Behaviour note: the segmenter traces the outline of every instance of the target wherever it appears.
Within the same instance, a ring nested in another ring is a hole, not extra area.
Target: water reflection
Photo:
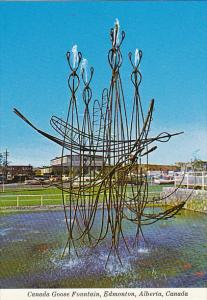
[[[130,250],[129,254],[122,240],[119,250],[123,266],[121,266],[116,256],[111,256],[105,269],[105,263],[107,258],[110,239],[106,240],[96,248],[92,249],[77,243],[78,258],[73,250],[70,259],[67,249],[61,260],[66,238],[67,240],[63,211],[40,211],[38,212],[23,212],[1,215],[1,226],[0,235],[2,267],[0,271],[1,286],[6,288],[41,287],[163,287],[205,287],[207,278],[207,245],[206,241],[207,227],[207,215],[185,211],[172,220],[160,222],[143,228],[146,240],[140,239],[138,246],[133,247],[134,242],[133,237],[136,229],[131,224],[125,223],[124,228]]]

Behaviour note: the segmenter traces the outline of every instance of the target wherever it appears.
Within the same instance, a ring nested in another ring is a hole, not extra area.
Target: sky
[[[78,44],[78,49],[88,61],[89,66],[93,66],[95,70],[92,84],[93,96],[100,99],[102,89],[108,87],[110,79],[110,70],[107,60],[107,53],[110,47],[109,32],[117,17],[126,35],[122,49],[124,59],[121,73],[123,80],[127,107],[130,111],[132,99],[132,87],[130,83],[130,70],[128,58],[128,51],[134,52],[136,48],[141,49],[143,53],[141,68],[143,79],[140,90],[144,111],[147,112],[150,100],[155,98],[155,108],[151,134],[158,134],[164,130],[173,133],[184,130],[184,134],[171,139],[168,143],[157,144],[158,148],[150,157],[150,163],[173,164],[179,161],[189,161],[195,158],[207,160],[207,5],[206,1],[151,2],[110,1],[106,2],[16,2],[6,3],[0,2],[0,44],[0,152],[8,150],[10,154],[9,158],[10,164],[31,164],[35,166],[49,165],[51,159],[61,154],[61,148],[52,142],[39,135],[13,113],[13,107],[17,108],[39,128],[52,134],[56,134],[48,123],[53,114],[65,119],[70,96],[67,84],[67,79],[69,72],[65,54],[74,44]]]

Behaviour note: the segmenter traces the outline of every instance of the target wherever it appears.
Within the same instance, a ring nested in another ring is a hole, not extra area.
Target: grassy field
[[[0,192],[0,208],[9,207],[24,206],[57,205],[61,205],[62,201],[61,190],[55,187],[43,188],[39,187],[41,188],[37,188],[33,189],[32,188],[24,189],[8,189],[4,192]],[[155,195],[161,192],[163,187],[163,184],[162,186],[156,185],[151,185],[153,186],[149,186],[149,191],[150,195]],[[101,198],[100,196],[100,200],[101,202]]]
[[[35,206],[43,204],[44,205],[59,205],[62,203],[61,192],[58,188],[54,187],[47,188],[43,188],[39,188],[17,189],[8,189],[4,192],[0,192],[0,207],[10,206],[14,207],[17,206],[17,196],[18,198],[18,206]]]

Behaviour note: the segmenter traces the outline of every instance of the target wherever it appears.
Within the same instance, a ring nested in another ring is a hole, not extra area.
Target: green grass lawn
[[[50,205],[61,205],[62,203],[62,199],[61,192],[62,191],[55,187],[43,188],[45,187],[41,188],[35,189],[28,188],[30,189],[16,189],[18,190],[13,189],[9,189],[4,192],[0,192],[0,208],[7,207],[16,207],[18,202],[18,207],[25,206],[31,206]],[[155,196],[162,191],[163,186],[167,186],[165,185],[152,185],[154,186],[149,186],[149,190],[150,196]],[[100,195],[100,202],[102,201],[102,197]],[[130,191],[130,188],[128,188],[128,191]],[[17,197],[18,197],[18,201],[17,201]]]
[[[46,188],[42,187],[44,188],[15,189],[8,189],[4,192],[0,192],[0,207],[10,206],[14,207],[17,206],[17,195],[18,197],[18,205],[21,206],[34,206],[41,205],[41,201],[44,200],[43,201],[43,205],[58,205],[62,204],[61,192],[58,188],[54,187]],[[43,196],[42,200],[41,200],[41,196]]]
[[[51,187],[47,188],[42,187],[43,188],[31,188],[25,189],[27,188],[21,189],[6,189],[3,193],[1,190],[0,194],[0,198],[3,195],[35,195],[52,194],[60,194],[61,192],[62,191],[55,187]]]

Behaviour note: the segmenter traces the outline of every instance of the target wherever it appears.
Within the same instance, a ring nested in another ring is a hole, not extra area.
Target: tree
[[[204,162],[202,160],[195,158],[193,162],[192,160],[192,165],[194,170],[197,171],[202,171],[204,168]]]

